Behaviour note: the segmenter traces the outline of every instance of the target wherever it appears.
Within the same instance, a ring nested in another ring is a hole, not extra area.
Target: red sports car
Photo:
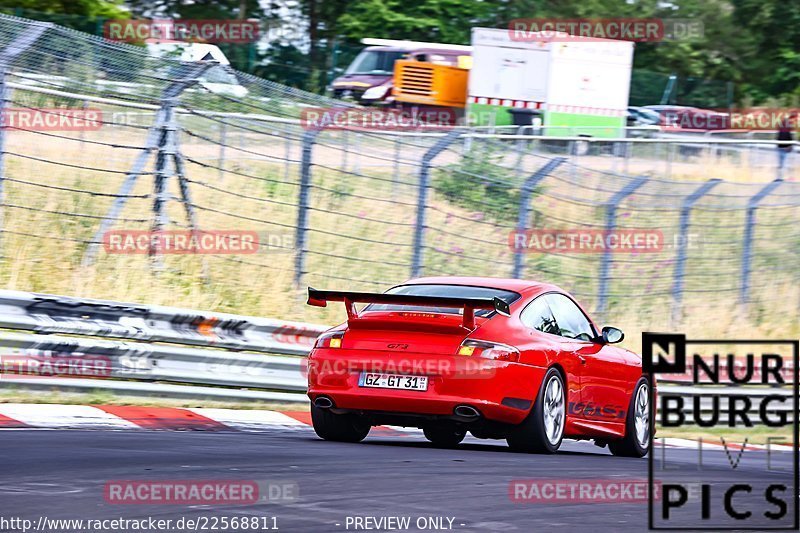
[[[343,292],[308,289],[308,304],[325,307],[328,301],[345,302],[347,322],[320,335],[308,359],[308,387],[314,430],[325,440],[357,442],[365,438],[373,425],[392,425],[422,428],[427,439],[439,446],[454,446],[462,441],[468,431],[477,438],[506,439],[512,449],[529,452],[555,453],[564,439],[594,439],[599,446],[608,445],[614,455],[641,457],[647,453],[650,435],[650,385],[642,373],[641,356],[612,345],[624,339],[621,330],[607,326],[599,329],[572,296],[554,285],[513,279],[439,277],[415,279],[381,293]],[[359,311],[356,303],[369,304]]]

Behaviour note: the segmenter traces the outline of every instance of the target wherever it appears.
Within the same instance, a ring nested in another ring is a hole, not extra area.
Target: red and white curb
[[[32,404],[0,403],[0,429],[53,429],[184,430],[219,431],[229,430],[254,431],[309,429],[311,425],[310,412],[304,411],[245,410],[212,408],[184,408],[137,406],[93,405]],[[401,433],[404,428],[379,427],[380,431]]]
[[[311,422],[304,420],[309,414],[304,412],[288,413],[266,410],[246,410],[203,408],[185,408],[99,405],[22,404],[0,404],[0,427],[9,428],[90,429],[186,429],[212,431],[217,430],[254,430],[304,428]]]
[[[136,406],[1,403],[0,408],[0,429],[45,429],[160,430],[241,431],[308,430],[311,424],[310,413],[306,411],[247,410],[212,408],[183,408]],[[656,440],[656,449],[663,445],[670,448],[698,449],[701,445],[695,440],[672,438]],[[742,443],[725,443],[718,440],[702,442],[702,450],[742,450]],[[386,435],[407,435],[421,432],[415,429],[392,426],[380,426],[372,431]],[[793,446],[773,442],[768,448],[777,451],[791,451]],[[767,446],[748,443],[745,448],[755,450],[767,450]]]
[[[774,442],[769,445],[735,442],[724,442],[720,439],[712,440],[702,440],[702,444],[696,440],[676,438],[665,438],[661,439],[657,439],[654,445],[657,451],[662,444],[669,448],[679,448],[701,450],[723,450],[736,451],[744,449],[752,450],[793,451],[793,446]]]

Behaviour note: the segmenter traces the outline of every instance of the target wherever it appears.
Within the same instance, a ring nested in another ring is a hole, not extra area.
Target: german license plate
[[[371,373],[364,372],[360,374],[359,383],[360,387],[382,388],[408,390],[426,391],[428,386],[428,376],[412,376],[391,374]]]

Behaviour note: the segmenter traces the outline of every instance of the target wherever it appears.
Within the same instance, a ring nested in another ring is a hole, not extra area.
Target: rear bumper
[[[423,419],[452,417],[457,406],[468,405],[477,409],[484,420],[518,425],[527,415],[547,369],[528,365],[461,356],[428,354],[336,349],[315,349],[309,357],[309,398],[313,401],[322,395],[330,398],[336,409],[350,411],[378,412],[389,415],[396,414],[409,418],[416,416]],[[364,387],[358,386],[361,372],[374,372],[407,375],[423,375],[428,377],[428,388],[424,391],[413,391]]]

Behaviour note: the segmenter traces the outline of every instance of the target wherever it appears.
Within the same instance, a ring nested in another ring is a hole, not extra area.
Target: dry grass
[[[65,216],[60,212],[104,216],[112,199],[12,182],[6,182],[6,203],[50,212],[5,207],[0,281],[5,288],[187,307],[331,324],[345,318],[340,305],[322,309],[304,306],[304,287],[294,286],[294,250],[235,256],[165,256],[163,269],[156,269],[148,256],[100,254],[94,266],[80,266],[86,244],[98,227],[97,219]],[[656,256],[625,257],[612,271],[612,294],[606,320],[626,330],[629,347],[637,350],[641,331],[684,330],[689,337],[795,337],[799,336],[797,270],[787,270],[790,257],[782,240],[764,247],[754,264],[754,302],[745,307],[737,302],[737,246],[711,246],[689,257],[686,290],[710,290],[686,294],[683,318],[673,321],[670,298],[662,294],[672,286],[672,250]],[[363,144],[362,169],[369,168],[371,179],[332,170],[341,164],[341,152],[334,148],[335,134],[317,146],[308,250],[305,285],[376,290],[408,278],[416,194],[416,167],[403,167],[398,185],[390,164],[383,159],[392,155],[392,147]],[[220,177],[217,170],[190,164],[187,170],[202,229],[254,230],[293,237],[297,213],[297,168],[261,158],[252,158],[229,147],[226,167],[234,171]],[[433,191],[430,200],[428,227],[425,256],[428,273],[508,276],[512,255],[506,243],[512,224],[496,222],[494,214],[472,211],[453,205]],[[15,131],[8,133],[7,151],[87,167],[129,169],[137,152]],[[118,191],[124,175],[83,170],[8,155],[7,176],[45,185],[106,192]],[[527,256],[526,276],[559,283],[592,308],[596,301],[599,255],[575,257]],[[589,197],[567,181],[548,182],[538,203],[542,224],[602,223],[604,213],[597,206],[601,196]],[[711,241],[737,242],[741,213],[709,213],[695,218]],[[647,211],[635,206],[621,210],[626,227],[664,227],[666,234],[677,226],[677,212]],[[148,222],[118,222],[114,229],[150,229],[152,199],[130,199],[121,216]],[[144,132],[117,129],[86,133],[85,139],[134,145],[143,143]],[[284,157],[286,146],[275,137],[238,136],[249,150]],[[216,165],[219,147],[184,138],[182,148],[186,156]],[[715,175],[747,182],[753,175],[732,161],[715,161]],[[169,203],[170,220],[185,224],[185,216],[179,202]],[[151,194],[152,176],[142,176],[132,193]],[[403,147],[403,158],[418,163],[422,151]],[[777,226],[797,216],[786,212],[768,218]],[[580,163],[606,165],[609,159],[585,157]],[[681,177],[703,182],[709,176],[688,172]],[[596,202],[591,206],[573,202],[569,198]],[[177,197],[179,193],[173,179],[169,189]],[[441,163],[456,161],[449,152]],[[772,275],[775,265],[783,268],[780,275]],[[525,164],[535,168],[539,159]]]

